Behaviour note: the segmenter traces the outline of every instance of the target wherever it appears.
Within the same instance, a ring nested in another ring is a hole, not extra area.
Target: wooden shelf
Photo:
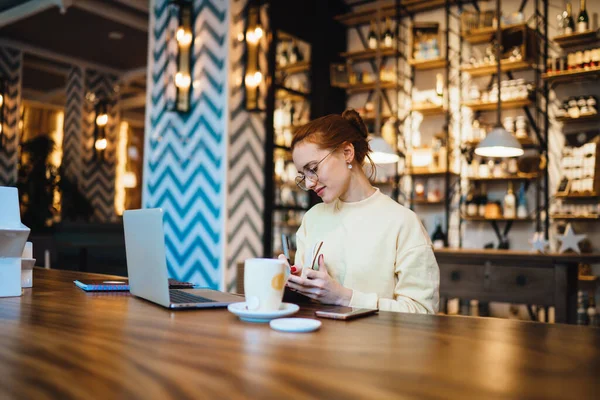
[[[599,31],[595,30],[589,30],[582,33],[576,33],[568,35],[560,35],[553,38],[552,40],[561,47],[564,48],[572,47],[594,43],[599,40]]]
[[[494,27],[487,27],[485,28],[475,29],[465,33],[463,33],[463,39],[472,44],[482,44],[491,42],[495,36],[497,29]],[[507,30],[515,28],[521,28],[527,25],[526,23],[507,25],[502,26],[502,31]]]
[[[363,121],[366,124],[370,123],[374,123],[376,119],[375,115],[362,116],[361,114],[361,117]],[[393,117],[392,115],[386,114],[382,114],[381,117],[381,121],[383,122]]]
[[[308,209],[303,207],[297,206],[291,206],[279,205],[275,205],[274,208],[275,211],[296,211],[303,212],[308,211]]]
[[[417,70],[429,70],[436,69],[445,68],[447,63],[445,57],[439,57],[439,58],[428,60],[412,60],[414,59],[409,60],[409,64]]]
[[[413,199],[412,202],[413,205],[427,206],[428,205],[432,206],[439,205],[444,205],[445,203],[445,201],[443,199],[438,201],[429,201],[426,199]]]
[[[302,101],[307,101],[310,95],[309,93],[305,93],[298,91],[280,85],[276,85],[276,98],[282,100],[290,100],[299,102]]]
[[[536,174],[530,174],[526,175],[507,176],[501,177],[465,177],[465,179],[475,182],[497,182],[520,181],[534,181],[540,178],[540,175]]]
[[[595,221],[600,219],[600,215],[582,216],[566,215],[560,214],[556,214],[550,216],[551,219],[558,220],[579,221]]]
[[[598,199],[599,196],[600,198],[600,194],[594,193],[571,193],[567,194],[557,194],[554,196],[555,198],[568,199],[584,199],[593,200]]]
[[[433,104],[429,105],[420,105],[412,108],[411,111],[414,112],[418,112],[426,116],[441,115],[445,113],[443,106],[438,106],[436,105]]]
[[[497,102],[491,102],[483,103],[478,101],[476,102],[463,102],[462,105],[470,108],[474,111],[497,111]],[[521,100],[516,100],[502,101],[502,110],[511,109],[516,109],[526,107],[533,105],[532,100],[528,99],[519,99]]]
[[[291,148],[289,147],[275,144],[274,147],[275,149],[282,150],[287,152],[291,152]]]
[[[594,80],[600,78],[600,67],[595,67],[593,68],[579,70],[567,71],[555,73],[548,73],[542,74],[542,78],[549,83],[569,83],[575,80]]]
[[[468,221],[478,221],[499,222],[503,221],[508,222],[529,222],[533,221],[533,218],[506,218],[502,217],[496,218],[490,218],[475,216],[477,217],[463,216],[462,215],[462,219]]]
[[[347,52],[341,53],[340,56],[350,61],[369,60],[377,58],[377,50],[366,49],[361,51]],[[381,48],[380,51],[382,57],[388,57],[399,56],[403,53],[393,48]]]
[[[421,177],[436,177],[445,176],[446,172],[445,170],[429,171],[423,171],[419,170],[415,171],[410,171],[405,174],[406,176]],[[459,175],[451,171],[450,175],[457,176]]]
[[[346,89],[349,94],[356,93],[367,92],[375,90],[377,86],[376,81],[371,83],[364,83],[349,85],[351,84],[344,85],[339,87]],[[382,90],[389,89],[396,89],[396,82],[381,82],[380,85]]]
[[[461,66],[461,71],[469,74],[474,77],[486,76],[496,74],[497,70],[497,64],[489,64],[491,65],[479,66],[475,67],[471,66]],[[503,60],[501,62],[501,71],[506,72],[523,70],[527,70],[532,68],[532,63],[528,61],[521,60],[517,61]]]
[[[556,121],[568,124],[574,123],[595,122],[600,121],[600,114],[596,113],[598,114],[587,115],[585,116],[581,116],[577,118],[572,118],[568,116],[560,117],[555,117]]]
[[[286,73],[292,75],[290,74],[295,74],[299,73],[308,72],[310,71],[310,61],[304,61],[296,63],[287,65],[283,67],[277,67],[277,71],[285,72]]]
[[[402,6],[398,11],[401,17],[412,15],[416,13],[444,8],[446,3],[446,0],[402,0]],[[377,18],[377,7],[371,6],[352,12],[336,16],[334,19],[347,26],[354,26],[368,24],[372,20]],[[381,18],[393,18],[397,16],[397,12],[395,2],[391,1],[381,6]],[[449,0],[450,5],[455,5],[459,3],[459,0]]]
[[[516,138],[523,147],[529,147],[527,148],[535,147],[535,143],[531,138],[527,137],[528,138]],[[473,147],[477,146],[480,142],[479,140],[476,140],[472,141],[466,141],[462,143],[466,145],[472,147]]]

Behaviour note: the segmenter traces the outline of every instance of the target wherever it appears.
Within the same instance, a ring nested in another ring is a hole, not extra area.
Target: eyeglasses
[[[337,146],[311,168],[304,168],[303,173],[302,173],[296,177],[296,183],[299,188],[305,191],[311,190],[306,186],[306,179],[308,179],[315,184],[319,180],[317,173],[318,166],[330,155],[337,150]]]

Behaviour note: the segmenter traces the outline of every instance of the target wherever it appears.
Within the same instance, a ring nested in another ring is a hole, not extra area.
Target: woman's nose
[[[312,189],[315,188],[318,182],[318,180],[317,179],[313,180],[307,177],[305,178],[306,186],[308,189]]]

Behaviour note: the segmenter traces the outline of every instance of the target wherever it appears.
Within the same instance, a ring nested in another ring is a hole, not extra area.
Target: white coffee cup
[[[286,281],[289,275],[289,269],[285,263],[281,260],[275,259],[266,259],[257,258],[246,260],[244,272],[244,287],[247,309],[253,311],[276,311],[280,309]]]

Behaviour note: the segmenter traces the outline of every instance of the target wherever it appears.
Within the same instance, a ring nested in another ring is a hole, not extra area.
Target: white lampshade
[[[382,137],[378,136],[372,136],[369,142],[372,151],[370,156],[374,163],[379,164],[389,164],[398,162],[400,159],[399,155],[395,152],[392,148]]]
[[[496,126],[479,144],[475,150],[475,154],[484,157],[488,157],[505,158],[522,156],[524,152],[522,147],[518,140],[509,132],[501,126]]]

